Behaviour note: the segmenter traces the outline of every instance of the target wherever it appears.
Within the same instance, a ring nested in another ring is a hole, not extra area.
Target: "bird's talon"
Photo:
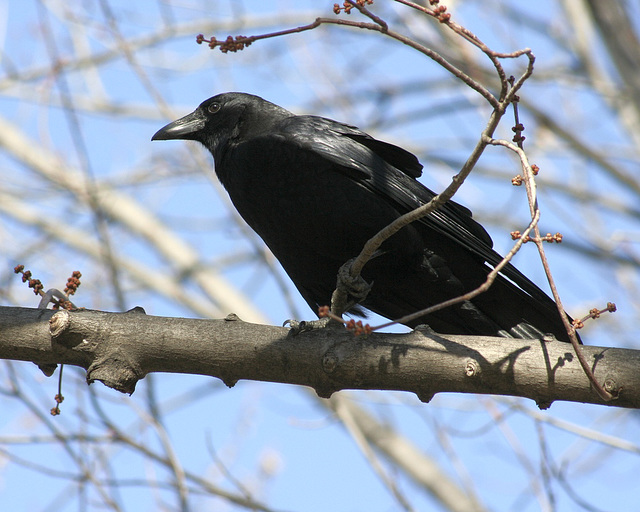
[[[289,319],[284,322],[283,326],[289,325],[290,329],[289,334],[292,336],[296,336],[304,332],[313,330],[320,329],[327,327],[331,319],[329,317],[325,317],[317,320],[305,321],[300,321],[293,319]]]

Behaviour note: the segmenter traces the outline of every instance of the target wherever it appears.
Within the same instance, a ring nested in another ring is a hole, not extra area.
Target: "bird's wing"
[[[362,164],[367,164],[367,156],[372,153],[376,155],[410,177],[415,178],[421,176],[423,166],[413,154],[395,145],[375,139],[354,126],[316,116],[294,116],[287,119],[284,125],[285,130],[295,136],[297,134],[302,136],[313,146],[332,147],[336,143],[343,152],[333,151],[334,156],[342,159],[340,163],[351,163],[368,174],[367,169],[361,169]],[[349,140],[353,141],[357,144],[350,144]],[[353,161],[349,161],[349,157],[353,157]]]
[[[291,116],[280,127],[288,142],[296,144],[300,149],[310,151],[333,163],[332,168],[347,175],[359,184],[371,190],[391,203],[402,213],[410,211],[430,201],[436,194],[414,179],[421,174],[422,166],[414,155],[399,147],[374,139],[355,127],[317,116]],[[418,221],[431,229],[448,237],[465,249],[481,257],[491,266],[497,265],[503,258],[492,249],[493,242],[486,230],[472,218],[471,211],[453,201],[449,201],[440,208]],[[506,265],[502,271],[503,275],[511,280],[526,292],[544,303],[553,301],[513,265]]]

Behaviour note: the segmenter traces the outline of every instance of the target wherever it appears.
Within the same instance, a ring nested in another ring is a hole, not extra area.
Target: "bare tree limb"
[[[640,364],[640,351],[589,346],[581,348],[596,378],[617,399],[607,403],[595,393],[569,345],[552,339],[532,340],[468,336],[443,336],[422,328],[407,334],[374,334],[357,338],[342,328],[328,328],[293,336],[284,328],[243,322],[233,315],[224,320],[205,320],[146,316],[140,307],[125,313],[108,313],[88,310],[60,311],[0,307],[0,358],[31,361],[41,364],[71,364],[87,369],[87,382],[99,381],[122,392],[132,393],[138,381],[151,372],[172,372],[216,376],[232,387],[240,379],[286,383],[309,386],[322,398],[344,389],[370,389],[401,390],[415,393],[426,403],[437,393],[446,392],[499,394],[532,398],[543,409],[554,401],[562,400],[640,408],[637,368]]]

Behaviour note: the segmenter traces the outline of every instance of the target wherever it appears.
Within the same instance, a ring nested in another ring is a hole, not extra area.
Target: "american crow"
[[[310,307],[317,312],[318,306],[330,304],[338,270],[344,263],[358,254],[366,241],[400,215],[428,202],[435,194],[416,180],[421,174],[422,166],[414,155],[399,147],[375,139],[355,127],[317,116],[296,115],[257,96],[241,93],[224,93],[206,100],[192,113],[161,128],[151,140],[183,139],[199,141],[213,154],[215,171],[241,216],[265,242],[282,265]],[[440,209],[403,229],[384,243],[374,258],[365,266],[362,276],[373,285],[362,306],[383,316],[394,319],[470,291],[484,282],[489,271],[502,257],[492,249],[492,240],[482,226],[473,220],[469,210],[450,200]],[[474,299],[421,318],[407,325],[427,324],[436,331],[445,334],[473,334],[536,338],[548,332],[565,341],[569,340],[554,301],[514,267],[508,264],[490,289]]]

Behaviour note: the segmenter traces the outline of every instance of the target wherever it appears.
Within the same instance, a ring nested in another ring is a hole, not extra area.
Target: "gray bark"
[[[340,327],[332,327],[292,336],[287,328],[243,322],[233,315],[223,320],[208,320],[146,316],[140,307],[126,313],[110,313],[90,310],[58,311],[8,307],[0,307],[0,358],[35,362],[45,369],[61,363],[79,366],[86,370],[88,383],[98,380],[119,391],[132,393],[138,380],[152,372],[188,373],[215,376],[231,387],[240,379],[276,382],[310,386],[322,398],[342,389],[402,390],[415,393],[426,403],[438,392],[453,392],[510,395],[531,398],[543,409],[558,400],[605,404],[592,389],[576,358],[571,345],[553,340],[529,340],[468,336],[442,336],[428,329],[419,329],[407,334],[376,333],[358,337]],[[585,346],[581,349],[592,365],[596,378],[618,398],[606,404],[634,408],[640,407],[640,398],[637,369],[640,365],[640,350]]]

